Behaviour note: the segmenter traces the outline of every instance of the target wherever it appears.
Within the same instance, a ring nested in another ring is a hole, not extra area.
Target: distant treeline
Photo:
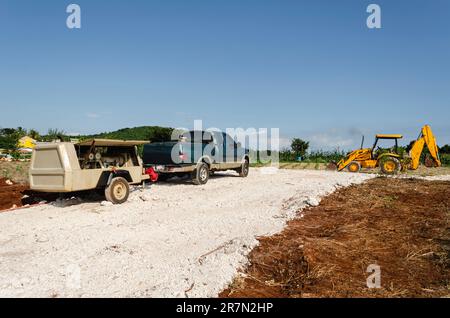
[[[347,151],[339,149],[328,151],[320,150],[312,151],[308,151],[309,147],[309,142],[302,140],[298,138],[294,138],[291,143],[291,146],[284,149],[280,150],[278,154],[279,158],[279,162],[294,162],[317,163],[323,163],[336,162],[338,161],[347,155]],[[441,163],[446,166],[450,165],[450,145],[445,145],[439,148]],[[412,141],[406,146],[399,146],[397,151],[401,157],[406,156],[413,145],[414,141]],[[257,162],[262,163],[267,163],[263,161],[267,156],[257,151],[251,151],[252,158],[257,159]],[[425,147],[421,157],[422,162],[429,153],[428,149]],[[389,149],[380,149],[377,151],[384,152],[389,151]],[[276,155],[276,153],[269,153],[266,155],[271,156],[271,154]]]
[[[83,140],[94,138],[119,139],[124,140],[147,140],[153,142],[170,140],[173,128],[154,126],[141,126],[143,127],[126,128],[111,132],[106,132],[93,135],[82,135],[70,136],[62,130],[56,129],[49,129],[47,133],[42,135],[34,129],[27,130],[21,127],[15,128],[4,128],[0,129],[0,149],[4,149],[10,151],[14,151],[16,150],[19,139],[25,136],[28,136],[38,141],[44,142],[48,142],[56,140],[69,141],[74,139]]]
[[[89,135],[84,135],[70,136],[61,130],[55,129],[49,129],[47,133],[43,135],[33,129],[28,130],[21,127],[15,128],[6,128],[0,129],[0,148],[13,153],[17,149],[17,144],[19,139],[25,136],[28,136],[38,141],[51,141],[58,140],[69,141],[74,139],[83,140],[94,138],[119,139],[122,140],[147,140],[151,142],[167,141],[171,139],[173,128],[156,126],[140,126],[142,127],[126,128],[115,131]],[[293,138],[290,147],[280,150],[278,154],[280,162],[298,162],[327,163],[331,161],[338,161],[346,155],[346,151],[338,149],[331,151],[308,151],[310,143],[299,138]],[[440,148],[441,160],[443,164],[450,165],[450,145],[445,145]],[[409,145],[398,149],[400,155],[407,154],[414,140]],[[259,158],[259,152],[252,151],[254,158]],[[426,148],[423,155],[428,153]]]
[[[156,126],[141,126],[143,127],[127,128],[121,129],[116,131],[103,133],[94,135],[84,136],[84,138],[104,138],[109,139],[132,140],[147,140],[152,142],[156,142],[167,141],[171,139],[171,135],[174,129],[172,128]]]

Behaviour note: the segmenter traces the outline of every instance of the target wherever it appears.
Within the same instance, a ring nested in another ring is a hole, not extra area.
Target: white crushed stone
[[[307,204],[312,207],[314,207],[319,206],[320,202],[317,198],[311,197],[313,198],[309,198],[304,202]]]
[[[101,206],[106,207],[113,206],[113,203],[108,201],[102,201],[100,204]]]
[[[433,176],[421,177],[424,179],[430,181],[450,181],[450,175],[436,175],[438,176]]]
[[[294,218],[299,210],[309,205],[317,205],[322,197],[332,192],[337,188],[364,181],[376,175],[340,173],[328,171],[294,170],[266,170],[252,169],[248,179],[238,178],[235,173],[215,175],[205,186],[195,186],[184,181],[155,184],[144,190],[138,189],[131,193],[129,202],[122,205],[112,205],[102,202],[54,205],[46,205],[0,214],[0,297],[201,297],[214,297],[230,283],[239,268],[247,264],[247,255],[258,243],[255,237],[275,234],[283,229],[287,220]]]

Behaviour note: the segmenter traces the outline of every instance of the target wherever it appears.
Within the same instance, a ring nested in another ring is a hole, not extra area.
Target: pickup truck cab
[[[212,131],[192,131],[181,134],[178,140],[174,141],[146,144],[144,147],[143,157],[144,167],[153,168],[159,175],[159,180],[164,180],[176,175],[178,176],[189,175],[194,183],[199,185],[208,183],[209,175],[217,171],[234,170],[242,177],[247,177],[249,172],[249,159],[248,150],[244,149],[240,144],[236,142],[227,133]]]

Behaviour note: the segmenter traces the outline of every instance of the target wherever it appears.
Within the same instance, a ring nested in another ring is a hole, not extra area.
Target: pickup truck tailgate
[[[145,166],[152,165],[169,165],[174,163],[171,157],[173,147],[177,145],[177,142],[164,142],[162,143],[153,143],[145,145],[143,155],[143,161]]]

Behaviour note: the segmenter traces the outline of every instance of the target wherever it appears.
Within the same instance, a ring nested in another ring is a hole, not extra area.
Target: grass
[[[12,180],[19,183],[28,183],[28,178],[29,162],[6,162],[0,161],[0,178],[3,178]]]
[[[326,170],[328,163],[320,163],[308,162],[302,161],[304,162],[279,162],[279,169],[307,170]],[[450,166],[444,166],[437,168],[428,168],[422,165],[416,170],[408,170],[401,173],[404,174],[414,176],[429,176],[446,175],[450,175]],[[373,169],[362,169],[362,173],[376,174],[379,173],[379,168]],[[258,168],[270,166],[270,164],[257,163],[253,163],[250,167]]]

